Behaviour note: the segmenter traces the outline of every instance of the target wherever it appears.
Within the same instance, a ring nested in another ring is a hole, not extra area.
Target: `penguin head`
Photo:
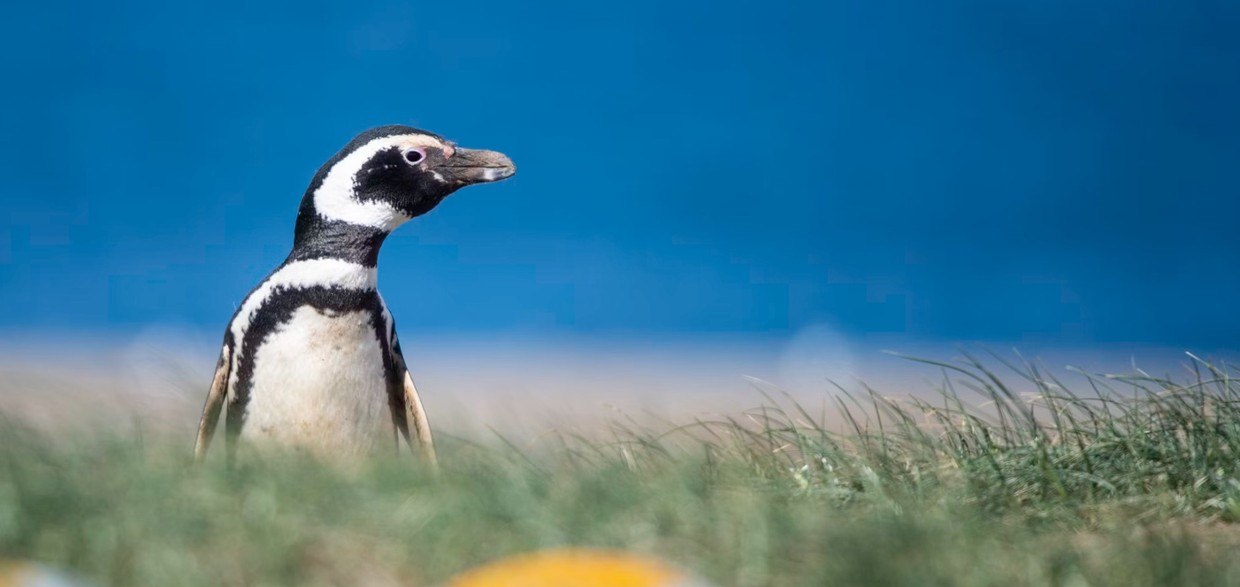
[[[428,212],[449,195],[462,187],[505,179],[515,174],[515,167],[508,157],[496,151],[462,148],[436,134],[406,126],[392,125],[374,128],[361,133],[320,168],[307,191],[302,211],[309,207],[324,220],[363,225],[389,231],[405,221]]]

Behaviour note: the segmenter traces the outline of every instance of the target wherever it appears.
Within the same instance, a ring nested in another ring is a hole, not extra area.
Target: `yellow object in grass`
[[[659,561],[632,553],[582,549],[560,549],[515,556],[490,563],[466,572],[449,581],[445,587],[708,587],[704,583]]]

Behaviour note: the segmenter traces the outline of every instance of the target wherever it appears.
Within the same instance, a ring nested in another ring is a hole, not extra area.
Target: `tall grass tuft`
[[[1034,363],[989,356],[1002,372],[967,353],[961,361],[951,362],[905,357],[938,368],[943,378],[931,394],[888,396],[866,387],[861,395],[839,388],[831,400],[844,425],[829,428],[825,414],[816,416],[786,394],[755,380],[766,402],[742,415],[656,431],[621,425],[610,458],[650,466],[696,450],[710,462],[744,463],[752,472],[752,482],[783,486],[843,503],[863,501],[896,507],[900,501],[962,498],[993,512],[1018,511],[1048,515],[1052,506],[1086,522],[1098,507],[1122,507],[1137,516],[1191,515],[1199,519],[1231,522],[1240,519],[1240,380],[1235,367],[1207,362],[1189,354],[1191,373],[1182,380],[1137,371],[1124,375],[1096,375],[1072,368],[1080,382],[1076,390]],[[607,445],[588,445],[596,452]]]

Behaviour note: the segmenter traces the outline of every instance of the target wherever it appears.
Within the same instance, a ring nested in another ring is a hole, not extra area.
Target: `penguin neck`
[[[298,217],[294,238],[294,245],[287,262],[315,259],[335,259],[370,267],[376,267],[380,250],[383,243],[390,231],[380,228],[327,219],[312,211],[308,214],[303,211]]]

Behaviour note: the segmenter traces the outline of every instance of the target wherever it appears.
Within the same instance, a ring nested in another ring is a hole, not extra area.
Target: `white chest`
[[[242,438],[298,446],[338,455],[370,453],[381,440],[391,441],[393,432],[388,406],[388,395],[381,347],[369,312],[325,313],[304,305],[294,311],[290,319],[276,328],[254,350],[254,368],[245,423],[241,431]]]

